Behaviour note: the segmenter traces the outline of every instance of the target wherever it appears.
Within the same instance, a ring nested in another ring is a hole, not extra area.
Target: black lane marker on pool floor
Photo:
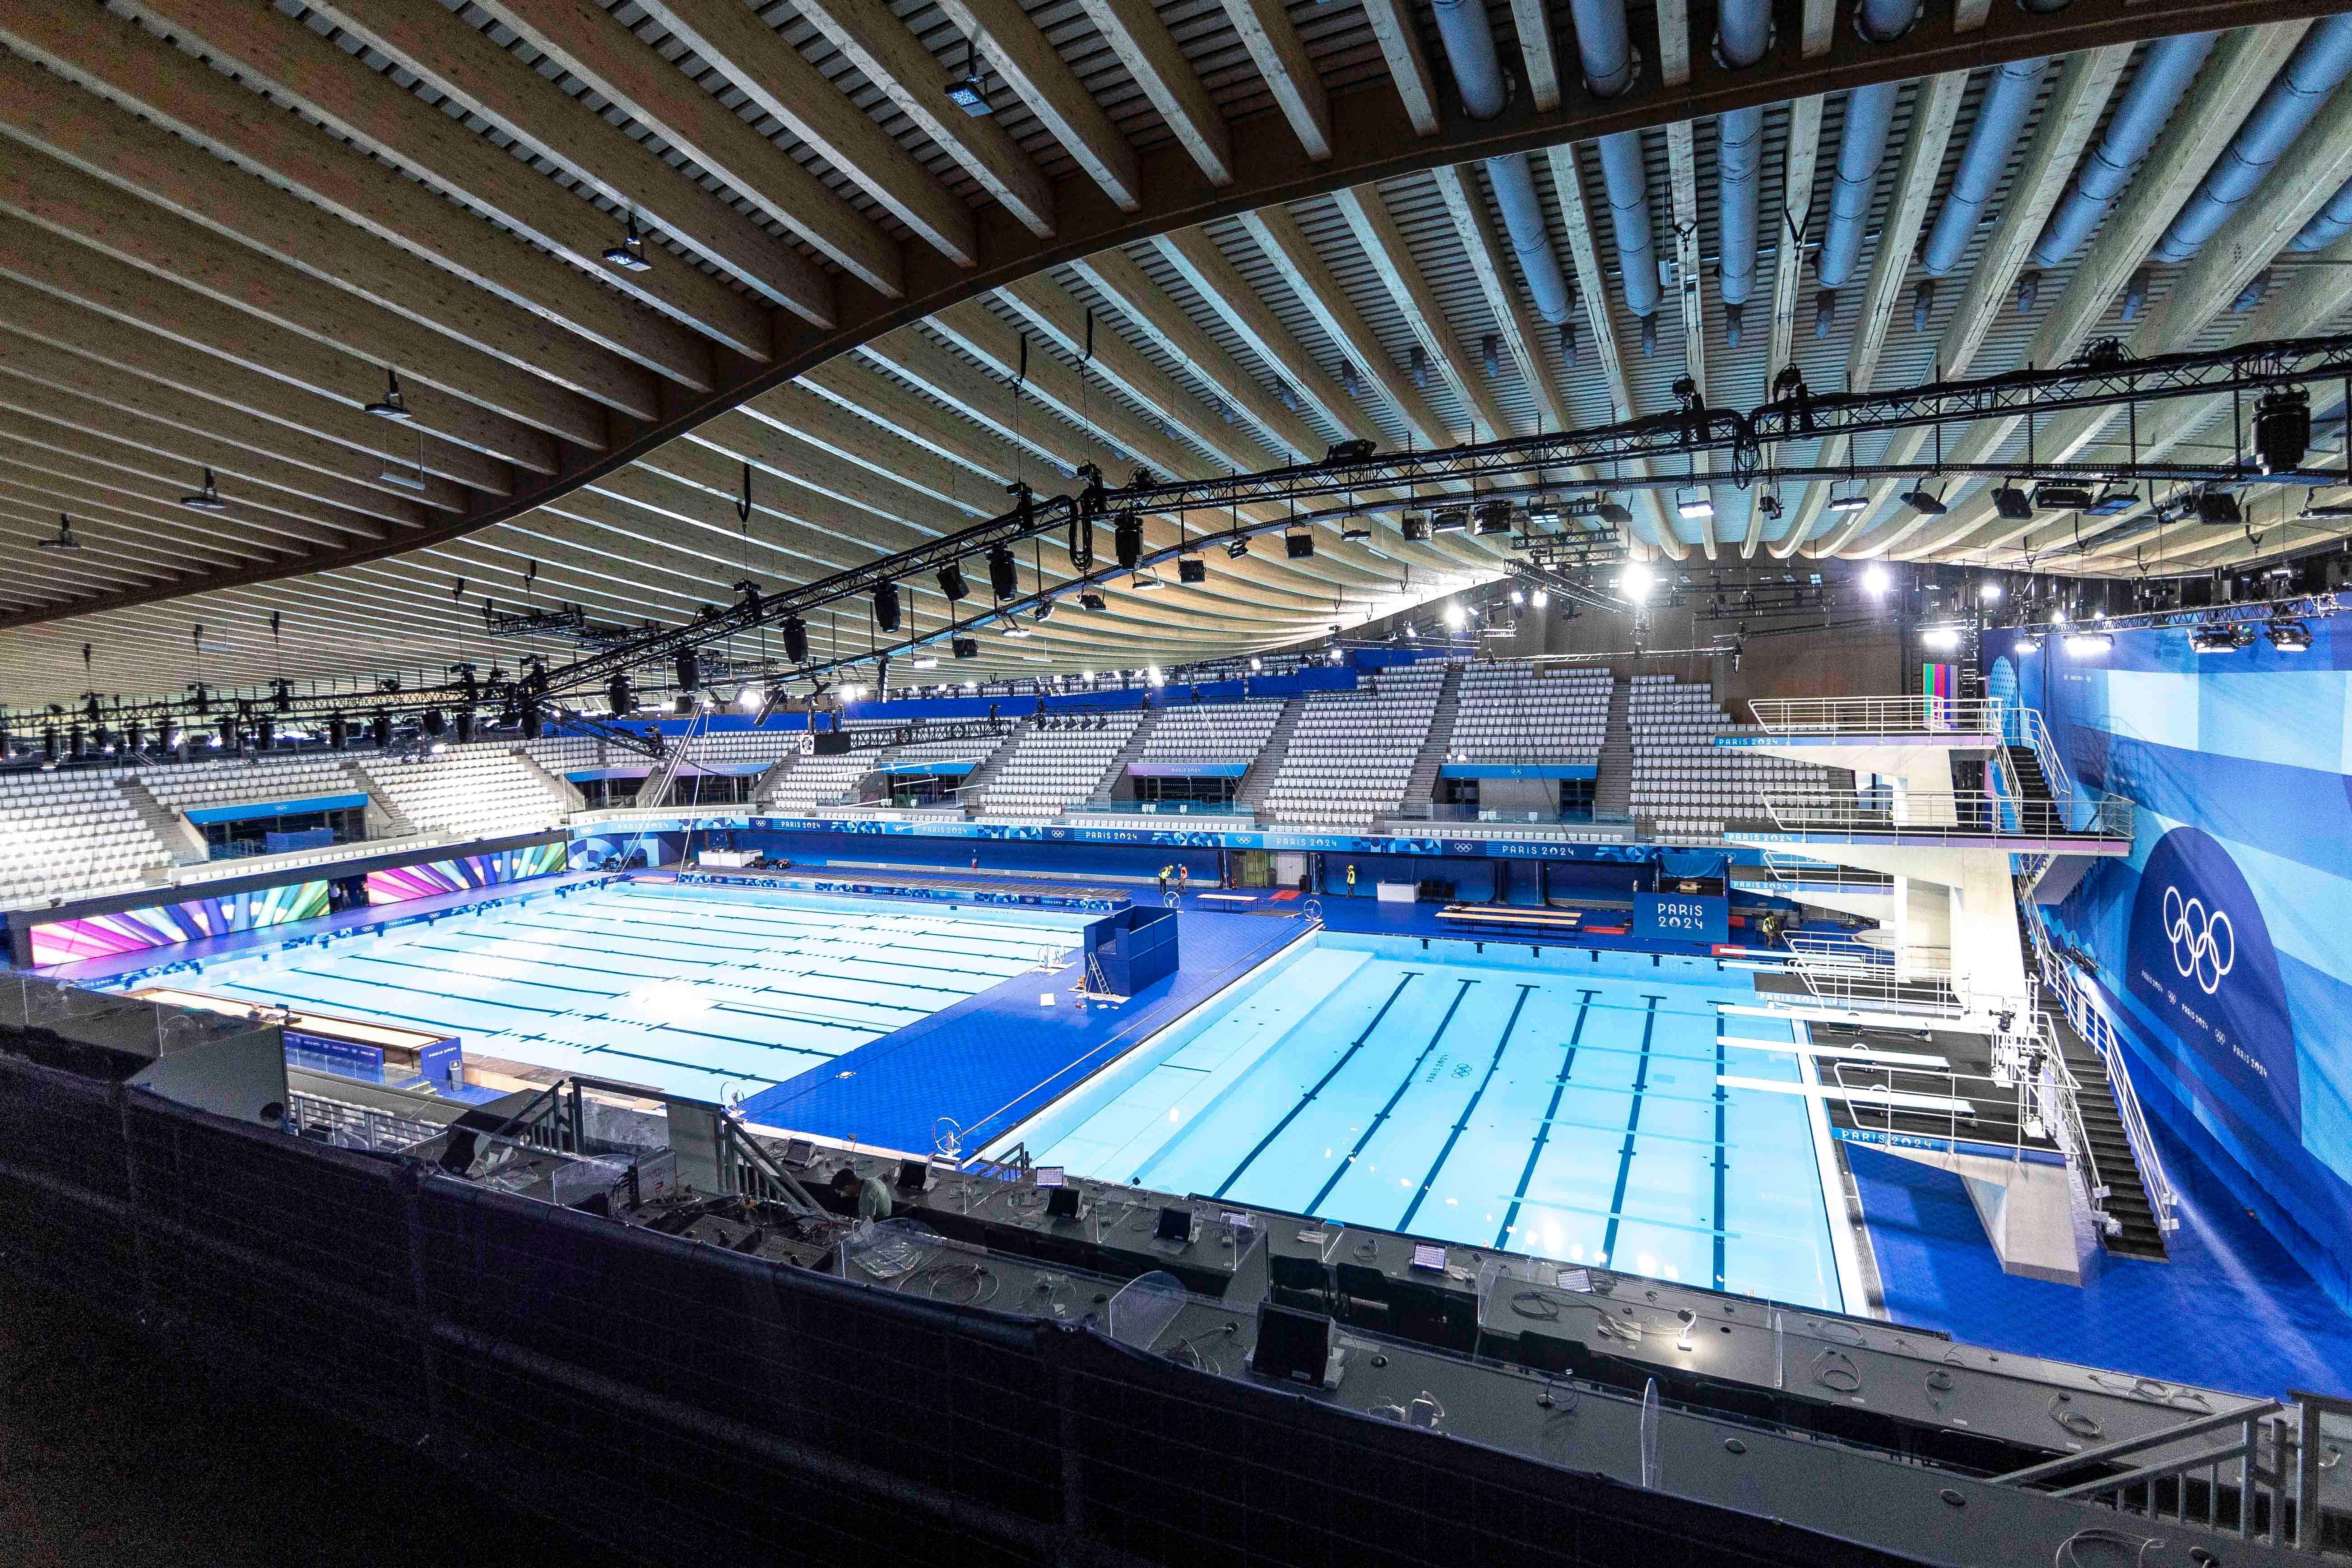
[[[1556,1079],[1551,1099],[1531,1147],[1528,1157],[1493,1247],[1496,1249],[1507,1248],[1518,1215],[1572,1073],[1583,1028],[1598,990],[1580,988],[1580,1002],[1563,1064]]]
[[[1459,990],[1440,1023],[1381,1110],[1372,1118],[1345,1158],[1339,1162],[1318,1192],[1306,1206],[1307,1213],[1315,1214],[1392,1112],[1450,1026],[1469,989],[1480,982],[1473,980],[1457,981]]]
[[[1617,1241],[1646,1082],[1657,1005],[1665,998],[1645,994],[1646,1009],[1641,1055],[1637,1065],[1633,1093],[1604,1237],[1601,1260],[1605,1264],[1614,1265]]]
[[[1726,1243],[1727,1126],[1727,1091],[1722,1080],[1727,1069],[1724,1018],[1719,1014],[1717,1020],[1715,1109],[1713,1274],[1715,1289],[1724,1289],[1727,1268]]]
[[[1328,1070],[1260,1141],[1211,1195],[1221,1198],[1259,1156],[1294,1121],[1346,1066],[1360,1047],[1371,1037],[1389,1010],[1412,979],[1419,977],[1420,972],[1406,971],[1366,1027]]]
[[[1520,993],[1496,1046],[1486,1070],[1415,1194],[1394,1229],[1409,1230],[1414,1215],[1433,1186],[1437,1174],[1470,1122],[1471,1117],[1499,1067],[1530,993],[1539,987],[1532,984],[1521,984],[1518,988]]]

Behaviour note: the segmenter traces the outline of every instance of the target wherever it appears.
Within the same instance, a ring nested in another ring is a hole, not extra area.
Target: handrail
[[[1755,721],[1768,733],[1778,735],[1990,735],[2005,746],[2021,744],[2032,749],[2053,803],[2074,803],[2079,794],[2039,710],[2011,700],[1908,694],[1853,697],[1775,698],[1751,700],[1748,705]]]
[[[2135,832],[2131,801],[2105,795],[2086,812],[2069,812],[2066,803],[2019,800],[1990,790],[1940,791],[1768,791],[1758,794],[1763,816],[1782,831],[1934,837],[1944,840],[2091,838],[2128,842]]]
[[[2038,914],[2029,913],[2025,922],[2042,982],[2057,995],[2063,1014],[2079,1036],[2101,1056],[2116,1110],[2137,1165],[2139,1177],[2160,1233],[2179,1229],[2178,1195],[2166,1172],[2134,1088],[2127,1065],[2113,1026],[2094,1003],[2074,970],[2051,947]]]

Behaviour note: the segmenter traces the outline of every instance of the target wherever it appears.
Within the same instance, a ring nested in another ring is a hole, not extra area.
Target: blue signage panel
[[[1636,893],[1633,935],[1638,937],[1722,943],[1728,942],[1728,900],[1725,897],[1673,894]]]

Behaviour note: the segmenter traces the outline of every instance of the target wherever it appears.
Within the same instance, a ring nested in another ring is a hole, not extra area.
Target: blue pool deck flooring
[[[965,910],[945,906],[686,887],[625,881],[520,905],[498,905],[383,933],[210,964],[193,984],[212,994],[247,1001],[274,1001],[461,1036],[467,1054],[624,1081],[714,1101],[755,1095],[1028,970],[1074,945],[1084,917],[1040,911]]]
[[[2294,1389],[2352,1396],[2352,1314],[2347,1314],[2188,1150],[2158,1123],[2153,1129],[2164,1164],[2181,1197],[2182,1225],[2168,1240],[2169,1261],[2118,1258],[2094,1248],[2081,1289],[2003,1274],[1958,1177],[1876,1149],[1845,1146],[1891,1320],[1945,1330],[1972,1343],[2258,1396],[2284,1398]]]
[[[742,1114],[754,1123],[925,1156],[937,1152],[948,1131],[967,1155],[1210,999],[1306,934],[1303,921],[1193,911],[1180,913],[1180,969],[1122,1004],[1081,1005],[1070,991],[1077,972],[1022,974],[962,1000],[890,1036],[746,1100]]]
[[[1714,1003],[1753,995],[1745,976],[1688,959],[1654,969],[1639,954],[1597,967],[1564,952],[1539,964],[1475,955],[1471,944],[1340,935],[1324,936],[1264,985],[1223,1006],[1210,1027],[1185,1029],[1021,1130],[1034,1159],[1086,1176],[1208,1195],[1484,1247],[1511,1248],[1834,1309],[1843,1306],[1808,1102],[1799,1094],[1726,1087],[1724,1075],[1800,1084],[1787,1023],[1719,1014]]]

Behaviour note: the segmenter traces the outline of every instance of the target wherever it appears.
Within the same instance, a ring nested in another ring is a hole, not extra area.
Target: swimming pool
[[[1067,952],[1090,916],[1034,910],[1009,910],[620,881],[571,893],[505,901],[383,933],[209,963],[191,987],[242,1000],[292,1003],[342,1016],[443,1030],[463,1037],[465,1052],[625,1081],[710,1100],[755,1093],[1035,966],[1045,953]]]
[[[1756,1001],[1745,975],[1702,960],[1555,950],[1520,963],[1477,954],[1473,943],[1324,932],[1286,962],[1200,1011],[1000,1140],[1073,1173],[1637,1272],[1837,1310],[1843,1307],[1805,1071],[1788,1022],[1720,1012],[1716,1004]],[[1788,1091],[1726,1085],[1726,1077],[1788,1085]]]

